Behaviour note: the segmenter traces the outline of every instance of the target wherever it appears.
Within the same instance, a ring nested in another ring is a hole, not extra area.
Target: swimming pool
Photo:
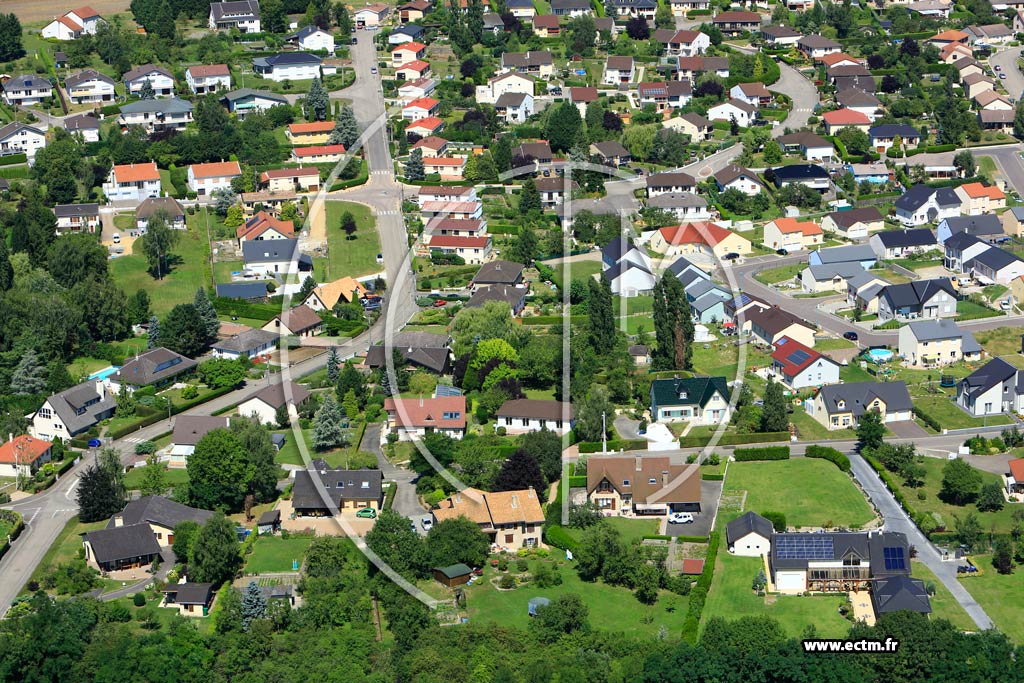
[[[88,380],[102,379],[106,379],[113,374],[119,370],[119,367],[112,366],[108,366],[107,368],[100,370],[89,375]]]
[[[867,353],[871,360],[877,363],[886,362],[893,358],[894,354],[890,349],[870,349]]]

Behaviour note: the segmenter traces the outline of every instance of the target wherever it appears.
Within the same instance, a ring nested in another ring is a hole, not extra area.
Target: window
[[[371,484],[367,481],[362,481],[360,487],[362,489],[369,489]]]
[[[452,411],[448,412],[443,412],[443,419],[448,420],[457,420],[461,418],[461,412],[457,411]]]
[[[649,478],[649,484],[656,484],[657,482],[657,480],[656,479],[652,477],[653,478]]]
[[[39,411],[39,416],[42,418],[47,419],[52,416],[52,412],[50,408],[46,407],[42,407]]]
[[[337,481],[336,488],[339,489],[343,489],[344,487],[344,482],[339,481],[338,483]]]
[[[622,485],[625,486],[630,486],[630,480],[626,479],[625,478],[622,482]]]

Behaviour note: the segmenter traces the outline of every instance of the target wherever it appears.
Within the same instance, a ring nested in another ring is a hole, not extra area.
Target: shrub
[[[499,583],[499,587],[503,589],[513,589],[516,584],[515,578],[511,574],[506,574],[501,577]]]
[[[142,607],[146,605],[146,600],[144,594],[140,592],[141,593],[136,593],[133,597],[133,602],[134,606],[138,607]]]
[[[848,457],[836,449],[829,447],[817,445],[811,445],[806,448],[805,455],[809,458],[818,458],[825,459],[833,463],[843,472],[849,472],[851,465]]]
[[[734,454],[735,461],[761,461],[786,460],[790,458],[790,450],[789,446],[766,446],[765,447],[739,448],[735,449]]]
[[[134,450],[135,454],[143,455],[142,454],[148,455],[155,452],[157,448],[155,442],[147,440],[138,443],[135,445]]]
[[[914,416],[918,418],[929,427],[937,432],[941,432],[942,428],[939,422],[929,414],[925,412],[915,405],[912,409]]]
[[[572,552],[576,552],[578,548],[576,540],[567,533],[561,526],[555,525],[551,525],[546,528],[544,532],[544,540],[548,545]]]
[[[766,511],[761,513],[761,516],[768,520],[772,523],[773,529],[777,532],[785,532],[787,527],[786,517],[784,513],[773,511]]]
[[[517,571],[522,572],[527,572],[529,569],[529,565],[527,560],[523,558],[518,559],[516,564],[517,568]]]

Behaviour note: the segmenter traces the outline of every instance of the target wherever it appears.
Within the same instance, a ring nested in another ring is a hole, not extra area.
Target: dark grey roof
[[[774,531],[772,523],[767,519],[752,511],[748,511],[743,515],[733,520],[727,524],[727,541],[728,545],[732,545],[738,540],[751,533],[756,533],[766,539],[770,540]]]
[[[646,187],[651,188],[676,187],[691,187],[696,185],[696,179],[690,174],[683,172],[665,172],[648,175],[646,179]]]
[[[949,252],[961,252],[975,244],[982,243],[989,245],[975,235],[965,232],[957,232],[948,237],[943,244],[944,249]]]
[[[154,64],[148,64],[135,67],[124,73],[123,79],[126,83],[137,79],[146,77],[150,74],[157,73],[173,80],[173,76],[171,72],[165,68]]]
[[[840,48],[841,44],[817,34],[805,36],[798,41],[798,46],[815,49],[826,48]]]
[[[943,221],[952,233],[965,232],[974,235],[1003,235],[1004,233],[998,214],[984,214],[976,216],[956,216],[947,218]]]
[[[667,209],[697,207],[707,207],[707,200],[696,194],[688,192],[670,192],[660,194],[650,198],[647,201],[647,205],[651,207]]]
[[[304,52],[286,52],[267,57],[255,58],[254,63],[262,63],[271,67],[307,64],[318,64],[323,63],[321,59],[315,55]]]
[[[934,320],[920,320],[908,323],[909,330],[918,341],[935,341],[962,337],[963,333],[955,321],[944,319],[938,319]]]
[[[54,213],[56,217],[76,217],[99,216],[99,205],[95,203],[89,203],[87,204],[59,204],[54,207]]]
[[[900,197],[895,201],[895,208],[909,211],[913,211],[921,207],[930,199],[934,191],[934,189],[922,184],[912,186]]]
[[[391,35],[401,34],[402,35],[407,35],[411,38],[417,38],[425,32],[424,28],[415,24],[404,24],[398,27],[393,30]]]
[[[111,378],[113,382],[126,384],[138,387],[146,386],[178,375],[191,370],[197,366],[197,362],[168,349],[160,347],[148,351],[127,361],[122,367],[117,370]]]
[[[216,350],[247,354],[253,350],[263,346],[271,342],[275,342],[280,338],[276,333],[260,329],[250,329],[222,340],[220,340],[212,344],[212,348]]]
[[[228,283],[216,285],[216,293],[218,297],[248,300],[260,299],[269,296],[265,282],[239,282],[237,283]]]
[[[925,228],[917,228],[913,229],[888,231],[878,232],[875,236],[884,247],[890,248],[923,247],[937,244],[935,236],[931,229]]]
[[[947,187],[936,189],[935,194],[936,203],[942,207],[959,207],[961,204],[961,200],[956,194],[953,188]]]
[[[929,597],[923,581],[902,575],[876,579],[871,594],[875,612],[880,615],[902,610],[928,614],[932,612]]]
[[[276,101],[282,104],[287,104],[287,98],[269,91],[257,90],[250,88],[241,88],[225,93],[220,99],[231,101],[243,99],[249,97],[258,97],[271,100]]]
[[[814,280],[820,282],[838,276],[846,279],[865,272],[861,265],[856,262],[840,262],[818,265],[812,265],[807,267]]]
[[[72,116],[65,119],[64,122],[65,129],[69,131],[88,130],[98,130],[100,126],[99,120],[90,114],[81,114],[83,115]]]
[[[708,293],[718,291],[725,299],[729,298],[728,289],[723,286],[708,279],[701,279],[686,290],[687,296],[692,302]]]
[[[719,304],[729,300],[730,296],[719,291],[712,291],[694,299],[691,303],[691,309],[696,313],[701,314],[713,308]]]
[[[163,210],[171,218],[182,217],[185,215],[185,211],[178,201],[172,197],[148,197],[140,203],[136,210],[136,219],[147,219],[159,210]]]
[[[70,434],[74,435],[92,426],[104,418],[116,408],[116,402],[115,398],[99,387],[95,380],[88,380],[55,395],[48,397],[47,401],[68,430]]]
[[[869,260],[873,261],[877,259],[876,255],[869,245],[850,245],[844,246],[821,249],[815,252],[818,256],[822,264],[826,264],[856,262]]]
[[[869,565],[872,578],[910,574],[909,545],[904,534],[897,532],[826,532],[822,533],[776,533],[772,535],[770,560],[773,569],[806,569],[810,561],[836,561],[847,558],[856,558]]]
[[[495,102],[495,107],[498,108],[517,107],[522,105],[528,95],[524,93],[506,92],[501,94]]]
[[[481,285],[502,284],[511,285],[516,283],[521,279],[524,268],[522,264],[500,259],[486,263],[480,267],[473,279],[474,284]]]
[[[608,243],[602,250],[602,256],[604,260],[614,263],[620,261],[625,255],[631,251],[640,249],[631,240],[622,236],[618,236]]]
[[[174,595],[173,600],[173,604],[196,605],[208,605],[212,599],[213,593],[213,583],[201,583],[187,582],[176,584],[168,584],[161,592]]]
[[[160,548],[149,525],[142,523],[93,531],[83,534],[83,539],[91,545],[95,560],[100,564],[145,557],[156,556],[160,554]]]
[[[996,247],[992,247],[979,254],[966,263],[964,267],[972,267],[975,263],[980,264],[996,272],[1022,260],[1016,255]]]
[[[22,74],[9,79],[3,85],[4,92],[12,92],[27,89],[39,89],[44,88],[52,90],[52,84],[45,77],[34,75]]]
[[[310,36],[316,33],[324,33],[331,34],[315,25],[307,25],[288,37],[291,39],[301,40]]]
[[[32,132],[40,136],[44,136],[45,134],[42,130],[19,122],[12,122],[0,128],[0,140],[3,140],[24,129]]]
[[[444,567],[436,567],[432,570],[439,572],[449,579],[465,576],[471,573],[472,569],[463,563],[456,564]]]
[[[851,412],[856,417],[862,415],[866,406],[878,398],[886,404],[886,412],[908,411],[912,410],[912,403],[904,381],[895,382],[862,382],[828,385],[821,387],[820,394],[827,413]],[[841,409],[837,408],[839,401],[845,401],[845,408]]]
[[[448,348],[434,348],[412,347],[404,345],[396,348],[407,362],[427,369],[440,374],[445,374],[450,360],[450,353]],[[387,362],[386,346],[382,345],[374,345],[367,350],[366,365],[371,368],[385,367]]]
[[[257,522],[258,527],[259,526],[275,524],[281,521],[281,511],[278,509],[271,509],[273,510],[268,510],[262,513]]]
[[[920,306],[930,300],[941,290],[956,299],[956,291],[948,278],[936,278],[928,280],[919,280],[897,285],[887,285],[881,293],[881,296],[887,299],[893,309],[900,307],[913,307]]]
[[[176,418],[171,443],[175,445],[193,446],[208,433],[216,429],[227,429],[230,425],[229,418],[222,416],[181,415]]]
[[[65,79],[65,87],[70,88],[82,83],[92,80],[98,80],[113,86],[116,82],[110,77],[91,69],[88,69],[69,76]]]
[[[905,124],[881,124],[868,129],[870,137],[891,138],[898,136],[902,138],[920,138],[920,131],[912,126]]]
[[[714,377],[702,376],[689,378],[656,379],[652,381],[651,394],[653,402],[660,407],[669,406],[692,405],[704,406],[717,393],[728,402],[729,396],[729,391],[725,377]]]
[[[592,143],[602,157],[619,157],[630,156],[629,151],[618,141],[611,140],[602,142]]]
[[[285,383],[278,383],[266,386],[243,399],[243,403],[253,399],[258,399],[270,406],[276,409],[286,404],[289,399],[292,404],[297,405],[305,402],[310,396],[310,392],[303,386],[290,381],[288,383],[289,395],[285,396]]]
[[[610,282],[614,281],[631,270],[638,270],[651,275],[652,279],[655,277],[647,267],[638,264],[632,261],[624,260],[615,263],[603,272],[604,277]]]
[[[557,9],[566,10],[574,9],[579,10],[591,10],[591,4],[586,0],[551,0],[550,6],[553,11]]]
[[[512,308],[517,308],[522,305],[529,290],[524,287],[515,287],[500,285],[493,285],[485,288],[478,289],[471,297],[466,304],[467,308],[481,307],[486,303],[490,301],[498,301],[508,303]]]
[[[178,98],[169,98],[166,99],[141,100],[123,105],[119,108],[122,114],[144,113],[180,113],[191,112],[193,108],[191,103]]]
[[[667,269],[679,278],[681,273],[688,272],[696,272],[703,276],[704,279],[710,279],[710,277],[705,270],[695,265],[683,256],[679,256]]]
[[[128,503],[123,510],[112,517],[108,522],[107,529],[116,528],[119,517],[124,527],[146,523],[152,523],[163,527],[172,529],[178,524],[185,521],[193,521],[200,525],[204,524],[214,513],[210,511],[193,508],[161,496],[146,496]]]
[[[240,19],[258,19],[260,16],[260,10],[258,0],[238,0],[236,1],[211,3],[210,9],[215,21],[219,21],[226,17],[233,21]]]
[[[835,96],[836,102],[846,107],[855,107],[880,106],[880,100],[872,94],[855,87],[851,87],[843,90],[838,90]]]
[[[329,506],[325,504],[320,488],[320,483],[334,505],[339,506],[342,500],[366,500],[381,501],[383,496],[383,477],[380,470],[372,469],[349,470],[333,469],[318,469],[315,480],[311,471],[299,470],[295,474],[292,499],[293,507],[298,510],[330,510]]]
[[[830,177],[827,171],[820,166],[811,164],[796,164],[792,165],[779,167],[773,169],[777,182],[809,180],[827,179]]]
[[[961,387],[962,391],[971,396],[977,396],[984,393],[994,386],[1008,381],[1018,375],[1018,369],[1001,358],[995,357],[983,366],[972,373],[962,380]],[[1024,378],[1024,371],[1019,374]]]
[[[299,245],[297,237],[277,240],[247,240],[242,243],[243,260],[247,264],[257,264],[291,260],[298,257]]]

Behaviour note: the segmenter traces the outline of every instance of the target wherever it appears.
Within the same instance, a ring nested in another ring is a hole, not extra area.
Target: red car
[[[444,299],[438,299],[434,304],[435,307],[444,307],[448,302]]]

